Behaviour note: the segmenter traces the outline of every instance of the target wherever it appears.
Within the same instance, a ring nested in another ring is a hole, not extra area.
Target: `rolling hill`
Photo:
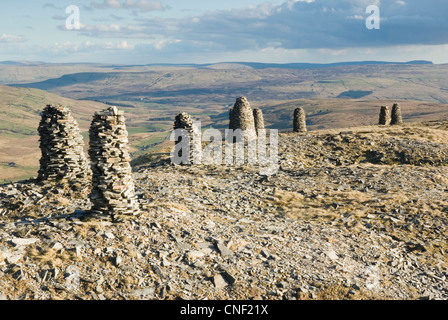
[[[0,181],[4,181],[15,180],[28,177],[36,174],[39,163],[40,154],[37,129],[40,119],[40,111],[48,104],[61,104],[69,106],[78,122],[83,132],[87,132],[91,119],[91,115],[96,111],[106,107],[100,103],[94,103],[86,101],[78,101],[58,96],[38,89],[18,88],[14,88],[0,85]]]
[[[219,104],[227,106],[236,96],[245,95],[251,101],[281,101],[295,99],[362,98],[373,100],[382,99],[401,99],[448,103],[448,65],[414,64],[366,64],[360,65],[334,66],[312,69],[261,68],[257,69],[219,69],[192,67],[168,67],[164,70],[151,69],[151,67],[103,68],[100,73],[93,69],[87,72],[67,73],[62,76],[42,81],[16,84],[15,82],[9,83],[14,86],[36,88],[74,99],[87,99],[101,101],[121,102],[137,106],[143,103],[153,103],[178,106]]]
[[[89,64],[44,64],[6,63],[0,66],[0,83],[9,83],[11,86],[0,86],[0,110],[2,117],[0,124],[0,142],[2,146],[0,179],[16,178],[29,175],[36,170],[38,157],[37,128],[40,110],[47,103],[59,103],[71,106],[83,130],[87,131],[93,109],[113,104],[125,110],[133,155],[138,156],[158,149],[158,144],[166,140],[176,114],[182,110],[202,121],[203,126],[211,126],[222,129],[227,127],[229,108],[238,96],[246,96],[253,107],[263,109],[267,127],[286,131],[291,130],[293,110],[300,105],[306,109],[309,130],[328,129],[377,124],[380,106],[401,102],[405,121],[426,121],[446,119],[448,114],[448,65],[436,65],[423,61],[405,63],[366,62],[323,65],[293,64],[282,65],[247,63],[225,63],[209,65],[161,65],[129,66]]]
[[[45,78],[62,71],[56,67],[11,65],[6,67],[37,68],[25,77],[43,77],[15,86],[0,86],[0,299],[19,300],[259,300],[446,300],[448,296],[448,236],[447,232],[448,182],[448,65],[434,66],[429,64],[336,66],[311,69],[257,68],[216,65],[212,67],[137,66],[79,70]],[[3,182],[27,178],[36,173],[39,156],[37,128],[42,108],[48,103],[69,105],[85,136],[94,112],[113,103],[125,111],[132,149],[136,155],[145,154],[156,144],[165,139],[178,110],[186,111],[207,125],[225,129],[228,121],[228,109],[239,95],[247,96],[253,107],[263,108],[267,126],[285,131],[279,134],[278,172],[272,176],[261,175],[259,165],[171,165],[167,153],[133,162],[135,188],[141,213],[116,223],[106,215],[97,218],[89,213],[95,197],[87,197],[92,184],[86,181],[78,188],[61,188],[60,183],[39,184],[32,180],[9,184]],[[379,106],[400,102],[405,124],[397,126],[377,126]],[[293,111],[298,105],[306,108],[309,133],[291,133]]]

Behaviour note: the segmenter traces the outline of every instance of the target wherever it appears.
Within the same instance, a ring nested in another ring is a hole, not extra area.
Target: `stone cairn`
[[[65,106],[61,106],[47,105],[43,111],[41,120],[39,124],[38,130],[40,137],[40,147],[42,156],[40,160],[40,168],[38,172],[38,180],[45,181],[52,181],[65,179],[73,183],[80,183],[89,178],[91,172],[87,158],[84,152],[84,146],[83,137],[81,136],[79,127],[70,110]]]
[[[306,115],[304,110],[302,107],[300,107],[296,109],[295,108],[294,115],[293,131],[303,133],[307,131],[306,124]]]
[[[90,196],[92,207],[91,211],[92,215],[100,217],[111,218],[114,220],[119,220],[129,216],[134,216],[139,214],[139,207],[135,191],[135,186],[132,175],[132,169],[130,165],[131,158],[128,147],[128,134],[125,123],[124,111],[118,111],[116,107],[110,107],[107,109],[95,114],[89,131],[90,139],[90,143],[89,154],[91,162],[92,174],[92,190]]]
[[[396,103],[397,104],[394,104],[392,108],[391,121],[390,125],[399,125],[403,123],[400,105]]]
[[[236,101],[233,108],[230,109],[230,118],[229,129],[240,129],[244,132],[249,141],[256,138],[256,131],[255,126],[254,113],[246,97],[239,97]]]
[[[389,106],[381,106],[379,120],[379,125],[389,125],[391,121],[390,111],[388,107]]]
[[[235,124],[235,119],[233,109],[235,108],[231,107],[229,110],[229,129],[234,130],[236,129]]]
[[[179,112],[177,116],[176,115],[175,120],[173,128],[174,130],[179,129],[183,129],[187,131],[190,140],[189,143],[190,147],[189,162],[190,164],[193,163],[193,139],[194,135],[193,128],[193,120],[189,114],[185,112]],[[179,139],[175,142],[176,146],[178,144],[183,140]],[[182,157],[181,150],[179,152],[179,157]]]
[[[254,109],[253,111],[255,128],[258,136],[258,130],[263,130],[265,129],[264,120],[263,114],[261,109]]]

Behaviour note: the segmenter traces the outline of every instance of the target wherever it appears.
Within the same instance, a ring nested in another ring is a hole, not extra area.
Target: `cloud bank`
[[[199,52],[222,51],[236,52],[248,50],[279,49],[291,50],[304,49],[330,49],[335,51],[350,48],[373,48],[406,45],[435,45],[448,44],[448,20],[446,16],[448,9],[448,1],[444,0],[421,1],[416,0],[381,1],[377,0],[290,0],[276,6],[267,2],[259,5],[238,9],[214,11],[199,16],[178,18],[144,17],[135,18],[132,22],[118,22],[115,24],[86,26],[81,30],[85,36],[101,38],[107,37],[126,39],[159,39],[154,48],[158,50]],[[116,9],[137,8],[144,12],[157,10],[161,11],[165,8],[159,1],[105,0],[101,3],[92,1],[91,6],[97,9]],[[366,25],[367,14],[365,9],[372,4],[377,5],[380,10],[381,26],[380,30],[367,30]],[[163,39],[164,45],[160,46],[160,39]]]
[[[84,0],[79,2],[81,7],[81,30],[67,30],[65,26],[65,9],[50,1],[41,6],[47,11],[49,18],[57,23],[55,32],[59,32],[57,47],[55,41],[40,41],[34,46],[54,48],[56,53],[73,44],[73,57],[80,52],[94,51],[96,58],[103,45],[105,54],[112,59],[111,51],[116,50],[124,61],[156,62],[210,62],[220,60],[306,61],[316,62],[315,57],[321,60],[385,59],[390,56],[395,56],[394,60],[433,59],[429,56],[448,62],[445,52],[448,47],[448,0],[286,0],[275,4],[265,1],[255,5],[239,8],[221,10],[213,9],[194,15],[188,13],[188,2],[180,0]],[[380,10],[381,28],[370,30],[366,27],[366,20],[370,14],[365,11],[369,5],[377,5]],[[7,32],[0,36],[0,43],[11,45],[33,39],[26,35],[16,36],[14,32]],[[432,49],[433,55],[424,53]]]
[[[184,40],[207,43],[212,42],[228,50],[259,49],[271,47],[289,49],[311,49],[326,48],[335,49],[351,47],[366,47],[408,45],[435,45],[448,43],[448,20],[446,16],[448,9],[448,1],[444,0],[421,1],[417,0],[395,1],[376,1],[380,9],[381,25],[380,30],[367,30],[365,23],[367,18],[366,9],[368,5],[375,4],[373,0],[362,1],[346,0],[339,1],[333,0],[317,0],[313,1],[289,1],[277,6],[265,4],[254,7],[236,10],[219,11],[191,19],[177,21],[171,24],[173,32],[166,32],[166,36],[176,36]]]

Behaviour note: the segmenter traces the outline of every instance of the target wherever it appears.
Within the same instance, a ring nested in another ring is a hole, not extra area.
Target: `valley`
[[[147,153],[156,152],[170,145],[168,140],[175,116],[180,111],[188,112],[194,118],[201,121],[203,126],[224,129],[228,127],[228,111],[238,96],[246,96],[253,107],[262,109],[266,123],[266,127],[286,132],[292,130],[292,115],[295,108],[302,106],[307,114],[307,124],[309,131],[375,125],[378,120],[379,106],[400,103],[405,121],[412,122],[443,120],[448,118],[448,65],[435,65],[427,63],[391,64],[299,65],[277,65],[246,63],[227,63],[207,65],[162,65],[128,66],[89,64],[0,64],[0,178],[1,182],[15,181],[33,176],[37,170],[39,157],[37,129],[40,118],[40,111],[49,103],[67,105],[78,120],[87,146],[89,124],[94,112],[103,109],[108,105],[115,105],[125,111],[133,156],[136,158]]]

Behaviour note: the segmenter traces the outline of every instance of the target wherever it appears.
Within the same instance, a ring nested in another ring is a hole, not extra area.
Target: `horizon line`
[[[69,65],[92,64],[100,65],[121,66],[199,66],[208,66],[224,64],[238,64],[247,65],[251,64],[256,65],[276,65],[280,66],[291,65],[306,65],[327,66],[345,64],[403,64],[426,65],[439,65],[448,64],[448,63],[434,63],[433,61],[421,59],[422,60],[398,61],[370,60],[351,60],[325,63],[317,62],[268,62],[246,61],[226,61],[203,63],[191,63],[187,62],[181,63],[174,63],[158,62],[142,64],[120,63],[89,62],[53,62],[41,61],[19,60],[0,60],[0,65],[28,66],[37,65]]]

